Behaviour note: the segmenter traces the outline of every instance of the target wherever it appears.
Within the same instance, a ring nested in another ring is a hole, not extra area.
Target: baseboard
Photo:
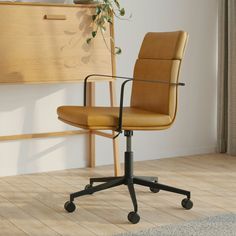
[[[216,153],[216,146],[214,145],[210,146],[200,147],[189,148],[185,148],[177,149],[169,151],[160,152],[155,155],[147,157],[141,158],[139,158],[137,157],[138,160],[152,160],[157,159],[174,157],[185,156],[199,155],[212,153]]]

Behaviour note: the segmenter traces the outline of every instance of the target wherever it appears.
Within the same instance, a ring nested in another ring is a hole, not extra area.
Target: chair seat
[[[119,108],[117,107],[93,107],[71,106],[62,106],[57,109],[58,118],[64,122],[77,127],[94,130],[116,130],[118,126]],[[167,128],[171,125],[172,121],[169,115],[159,114],[144,110],[130,107],[125,107],[123,114],[123,129],[130,130],[158,130]]]

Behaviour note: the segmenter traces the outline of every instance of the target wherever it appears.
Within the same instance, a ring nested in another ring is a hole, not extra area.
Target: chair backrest
[[[181,31],[175,32],[147,33],[143,41],[134,70],[134,79],[151,80],[156,80],[177,83],[182,59],[183,57],[188,37],[188,33]],[[174,120],[177,107],[177,86],[171,86],[164,84],[155,83],[137,82],[134,81],[132,88],[131,103],[131,107],[141,108],[142,109],[168,115]]]

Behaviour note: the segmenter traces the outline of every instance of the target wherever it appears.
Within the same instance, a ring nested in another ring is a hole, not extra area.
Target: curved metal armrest
[[[87,76],[86,76],[84,80],[84,105],[85,107],[87,103],[86,99],[87,101],[87,84],[92,77],[101,77],[112,78],[116,79],[114,78],[127,79],[132,79],[127,77],[114,76],[110,75],[96,74],[91,74]]]
[[[91,74],[87,76],[86,76],[84,80],[84,106],[86,106],[87,92],[87,84],[90,78],[93,77],[101,77],[112,78],[116,79],[115,78],[127,80],[132,80],[134,79],[133,77],[117,76],[110,75],[98,74]],[[181,83],[172,83],[164,81],[160,81],[156,80],[157,81],[148,80],[138,79],[140,78],[136,79],[135,77],[135,82],[136,81],[151,83],[159,83],[171,85],[180,86],[185,86],[185,84],[180,82]]]
[[[105,75],[99,74],[91,74],[86,77],[84,81],[84,106],[86,106],[86,99],[87,83],[90,77],[101,77],[114,78],[122,79],[126,80],[122,83],[121,88],[120,97],[119,116],[119,121],[118,126],[116,130],[118,133],[117,135],[113,137],[114,139],[118,137],[122,132],[123,113],[123,109],[124,95],[125,87],[128,82],[132,81],[139,82],[154,83],[165,84],[171,86],[185,86],[185,83],[179,82],[180,83],[175,83],[163,81],[155,80],[147,80],[136,78],[120,76]]]

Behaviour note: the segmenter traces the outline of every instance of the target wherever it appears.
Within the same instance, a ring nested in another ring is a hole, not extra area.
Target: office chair
[[[139,55],[135,65],[133,78],[117,76],[103,75],[93,74],[86,77],[84,83],[84,106],[62,106],[57,109],[58,117],[60,120],[73,126],[91,130],[108,130],[117,131],[117,135],[123,132],[126,139],[126,151],[124,157],[124,176],[116,177],[91,178],[89,183],[84,190],[70,194],[70,200],[65,203],[64,207],[66,211],[72,212],[77,208],[73,202],[75,198],[118,186],[121,185],[127,185],[134,209],[128,215],[128,219],[131,223],[135,224],[139,222],[140,218],[138,214],[138,206],[135,193],[134,184],[141,185],[149,188],[151,192],[156,193],[162,190],[184,195],[187,197],[182,200],[182,207],[188,210],[192,208],[193,204],[190,198],[191,193],[185,190],[165,185],[159,183],[157,177],[138,177],[133,174],[133,155],[131,141],[133,135],[133,131],[138,130],[148,131],[153,130],[163,130],[169,128],[173,123],[176,117],[178,88],[180,86],[184,86],[184,83],[178,82],[180,68],[188,37],[188,33],[181,31],[176,32],[147,33],[143,41]],[[86,107],[86,88],[90,78],[102,77],[106,77],[124,79],[121,86],[120,103],[120,107]],[[132,89],[130,107],[124,107],[123,104],[125,92],[125,86],[132,81]],[[101,182],[102,184],[93,186],[95,182]]]

